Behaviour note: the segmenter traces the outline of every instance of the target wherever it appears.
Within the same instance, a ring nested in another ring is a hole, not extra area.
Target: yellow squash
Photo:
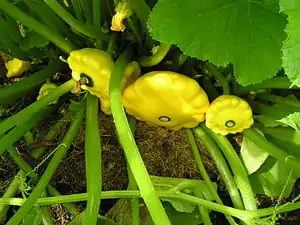
[[[81,88],[88,91],[99,98],[101,103],[101,110],[106,114],[111,114],[109,102],[108,91],[108,84],[112,71],[114,67],[114,62],[111,56],[106,52],[98,49],[88,48],[77,50],[73,50],[67,60],[68,64],[72,71],[72,77],[77,81],[79,81],[82,75],[87,75],[91,79],[91,83],[89,85],[81,85]]]
[[[139,120],[146,121],[151,124],[159,126],[163,126],[173,130],[178,130],[182,128],[190,128],[196,126],[205,119],[205,113],[209,106],[209,101],[205,92],[196,81],[184,75],[173,72],[165,72],[160,71],[156,72],[150,72],[140,77],[132,84],[125,89],[122,98],[122,102],[128,114],[135,116]]]
[[[30,62],[22,60],[15,58],[11,60],[6,62],[5,65],[7,72],[6,76],[9,78],[17,76],[19,76],[24,72],[31,68],[31,66]]]
[[[207,111],[206,116],[206,126],[214,132],[218,134],[225,135],[230,134],[228,133],[234,134],[242,131],[249,128],[254,122],[253,119],[252,109],[246,101],[236,96],[230,95],[222,95],[217,98],[212,102]]]
[[[70,55],[67,60],[68,64],[72,71],[72,76],[76,81],[80,80],[82,75],[87,75],[90,79],[90,84],[85,85],[81,85],[81,88],[88,91],[93,95],[97,96],[100,100],[101,105],[101,109],[105,114],[110,115],[111,113],[109,97],[109,84],[112,71],[114,68],[114,62],[111,56],[106,52],[102,50],[90,48],[84,48],[84,49],[72,51]],[[131,83],[139,76],[140,72],[140,68],[137,62],[130,62],[125,70],[122,82],[122,91],[126,85]]]

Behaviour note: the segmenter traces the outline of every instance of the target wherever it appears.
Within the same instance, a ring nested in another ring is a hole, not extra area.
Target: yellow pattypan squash
[[[110,115],[111,113],[109,97],[109,83],[112,71],[114,67],[114,62],[111,56],[106,52],[102,50],[90,48],[86,48],[79,50],[75,50],[71,52],[67,60],[68,64],[72,71],[72,77],[77,81],[79,81],[82,75],[87,75],[91,79],[89,84],[85,85],[81,85],[81,88],[88,91],[92,94],[96,96],[100,99],[101,109],[105,114]],[[122,83],[122,91],[128,83],[131,83],[139,76],[140,72],[140,68],[137,62],[130,62],[125,70]]]
[[[5,65],[7,72],[6,76],[9,78],[16,76],[19,76],[24,72],[31,68],[31,66],[30,62],[21,60],[16,58],[15,58],[11,60],[6,62]]]
[[[68,64],[72,71],[72,75],[73,79],[79,81],[82,75],[87,75],[91,80],[91,84],[85,85],[81,85],[81,88],[88,91],[99,98],[101,103],[101,109],[104,113],[109,114],[111,113],[110,110],[108,94],[108,82],[110,78],[112,71],[114,67],[114,62],[111,56],[106,52],[102,50],[90,48],[83,48],[85,49],[75,50],[71,52],[67,60]]]
[[[51,90],[56,88],[57,86],[56,84],[48,82],[48,83],[43,84],[39,91],[39,96],[38,94],[37,100],[39,100],[49,93],[50,91],[51,93]],[[58,99],[54,101],[48,104],[56,104],[58,101]]]
[[[205,113],[209,106],[209,101],[205,92],[196,81],[184,75],[173,72],[166,72],[158,71],[156,72],[150,72],[140,77],[132,84],[125,89],[122,98],[122,102],[128,114],[135,116],[139,120],[146,121],[151,124],[166,127],[172,130],[178,130],[184,127],[189,128],[196,126],[205,119]]]
[[[242,131],[249,128],[254,122],[253,117],[252,110],[248,103],[244,100],[236,96],[230,95],[222,95],[217,98],[212,102],[207,111],[206,116],[206,126],[214,132],[218,134],[225,135],[230,134],[228,133],[234,134]]]

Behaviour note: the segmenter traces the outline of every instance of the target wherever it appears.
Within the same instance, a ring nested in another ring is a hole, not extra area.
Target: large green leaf
[[[288,17],[288,24],[286,28],[287,37],[283,44],[282,49],[282,63],[284,68],[287,75],[294,85],[300,86],[300,40],[299,35],[300,37],[300,1],[292,0],[280,0],[280,7],[281,11],[285,13]]]
[[[263,80],[273,77],[281,67],[281,48],[282,42],[285,38],[284,29],[286,25],[286,20],[284,16],[279,13],[278,0],[212,0],[208,1],[204,0],[159,0],[150,15],[148,26],[151,36],[158,41],[171,44],[175,44],[187,55],[205,60],[208,60],[217,65],[223,66],[229,63],[233,63],[235,76],[238,82],[243,85],[247,85],[261,82]]]

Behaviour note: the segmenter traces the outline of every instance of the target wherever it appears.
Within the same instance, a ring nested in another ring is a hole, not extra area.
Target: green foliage
[[[286,124],[291,127],[298,131],[300,130],[300,112],[297,112],[293,113],[279,120],[278,121],[282,123]]]
[[[234,69],[234,73],[238,82],[243,85],[255,84],[274,76],[281,67],[281,43],[285,37],[284,30],[286,23],[285,17],[279,14],[278,0],[264,1],[228,0],[224,1],[216,0],[207,1],[191,0],[184,1],[178,0],[159,0],[151,13],[148,23],[148,27],[153,38],[164,43],[175,44],[187,55],[209,61],[219,66],[224,66],[229,63],[233,63]]]
[[[298,177],[293,173],[291,169],[287,168],[283,163],[277,160],[272,157],[269,157],[260,169],[254,173],[249,176],[253,189],[256,194],[263,194],[269,196],[277,196],[288,197],[291,193],[293,187]]]
[[[240,153],[243,160],[245,166],[248,172],[248,174],[251,174],[258,170],[260,167],[265,161],[268,158],[269,154],[254,143],[250,141],[247,137],[244,137],[243,140],[241,147],[241,151]]]
[[[280,0],[280,10],[288,16],[288,22],[287,26],[285,30],[287,35],[287,37],[283,44],[282,49],[282,63],[286,73],[289,78],[293,83],[293,85],[300,86],[300,75],[299,77],[300,71],[300,37],[299,39],[300,33],[300,12],[299,14],[300,8],[300,2],[293,0]]]

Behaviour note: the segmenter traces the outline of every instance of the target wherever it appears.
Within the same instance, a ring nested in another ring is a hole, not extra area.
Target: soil
[[[159,176],[179,178],[197,179],[201,179],[200,175],[193,157],[186,137],[183,131],[173,131],[160,127],[153,127],[144,122],[137,122],[136,133],[135,138],[141,154],[149,174]],[[112,117],[101,114],[99,115],[100,125],[103,164],[102,162],[103,178],[103,190],[119,190],[126,189],[128,183],[126,165],[124,158],[123,151],[118,142]],[[84,150],[84,128],[82,126],[75,139],[71,148],[57,170],[51,182],[54,187],[62,194],[69,194],[86,192]],[[14,162],[7,154],[0,155],[0,193],[1,197],[13,178],[17,174],[18,169]],[[221,181],[212,161],[203,147],[198,142],[198,146],[205,166],[212,180],[218,184],[218,192],[226,204],[230,202],[226,189]],[[56,204],[49,207],[56,224],[65,225],[74,218],[60,205]],[[283,225],[293,225],[300,224],[299,211],[284,214],[279,223]],[[53,115],[34,129],[37,135],[44,133],[46,129],[52,126],[54,121],[59,115]],[[260,207],[276,206],[277,199],[262,196],[257,198]],[[101,204],[101,214],[105,216],[118,200],[104,200]],[[212,223],[218,225],[227,225],[224,216],[218,213],[212,213]],[[10,108],[9,115],[17,111],[22,107],[30,103],[33,99],[21,99],[15,107]],[[4,74],[3,63],[0,62],[0,84],[6,85],[14,81],[5,78]],[[292,197],[299,195],[300,185],[300,181],[295,185]],[[85,208],[85,203],[81,202],[75,205],[81,210]],[[22,140],[16,146],[21,152],[24,147]],[[17,207],[11,207],[8,215],[12,215],[16,211]],[[46,165],[44,162],[37,172],[42,173]],[[124,206],[125,212],[128,208],[128,203],[126,207],[119,200],[118,205]],[[56,143],[60,140],[65,132],[62,129],[61,136],[57,138]]]

